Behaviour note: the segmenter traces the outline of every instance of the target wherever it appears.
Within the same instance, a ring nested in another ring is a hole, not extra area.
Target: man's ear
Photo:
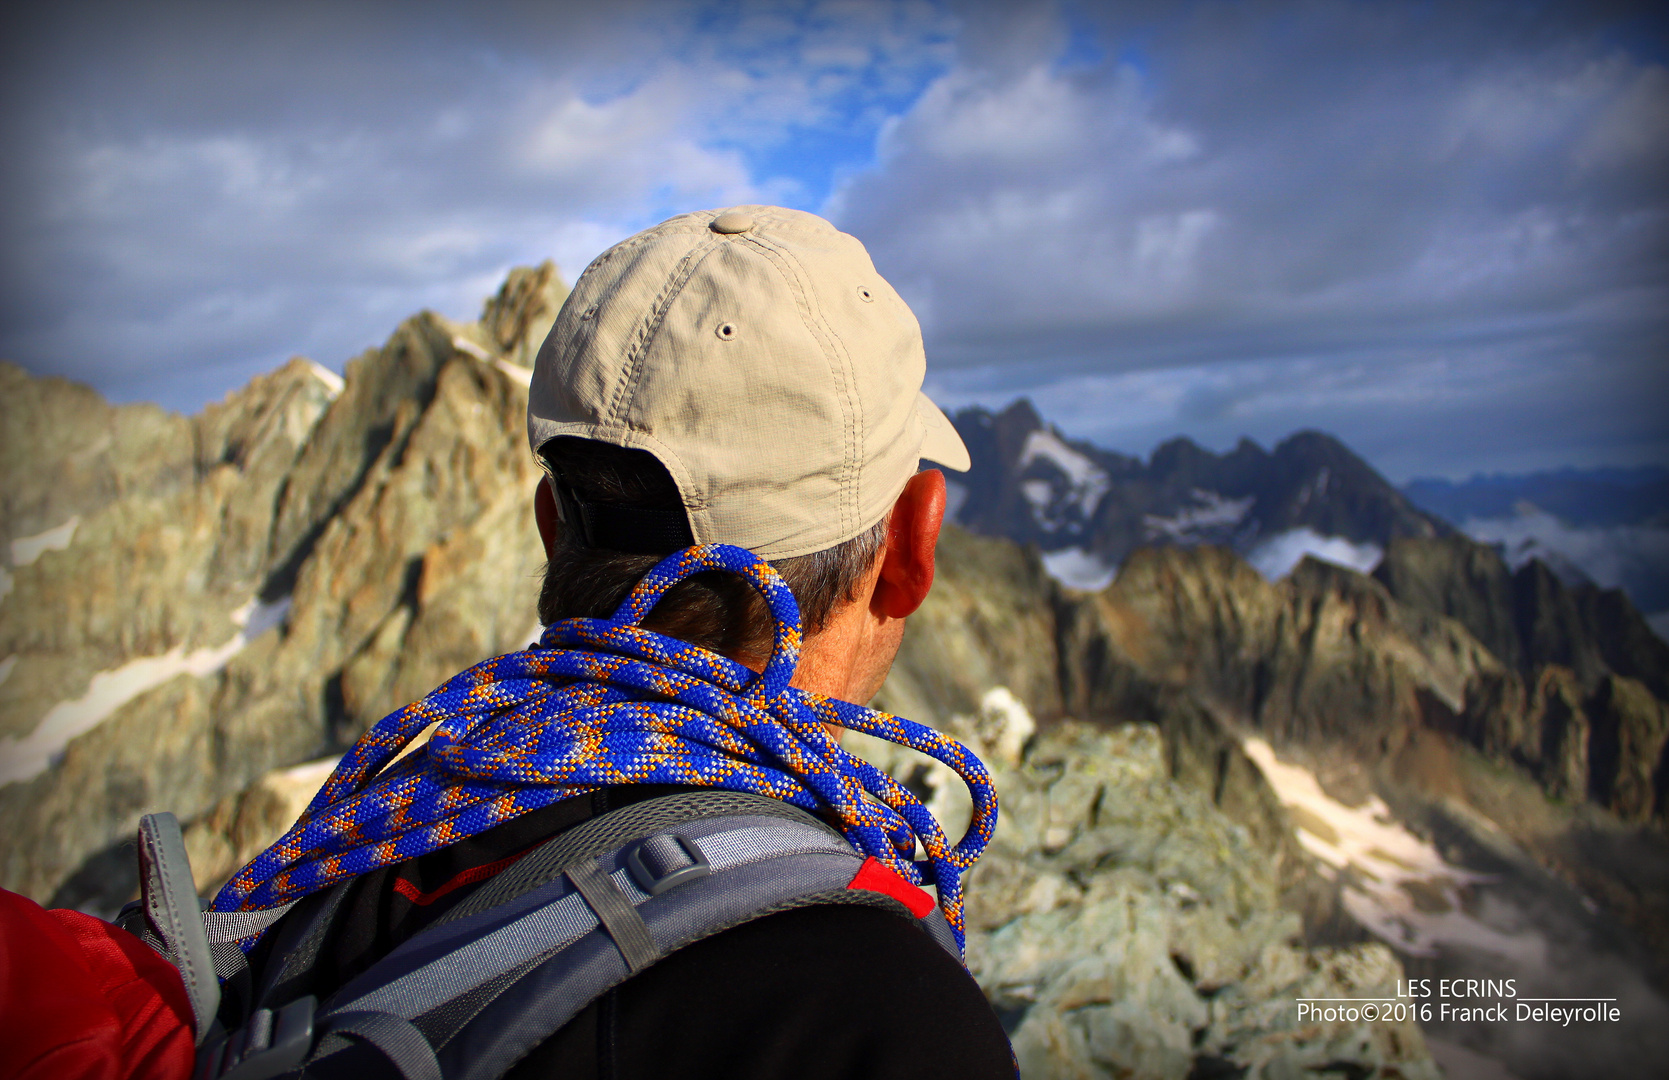
[[[548,479],[541,478],[537,486],[534,499],[534,509],[536,522],[548,560],[554,556],[554,547],[556,538],[561,526],[554,493]]]
[[[875,613],[892,618],[903,618],[913,613],[925,599],[933,583],[935,572],[935,550],[946,507],[946,487],[943,474],[936,469],[916,473],[905,486],[891,513],[886,548],[871,605]]]

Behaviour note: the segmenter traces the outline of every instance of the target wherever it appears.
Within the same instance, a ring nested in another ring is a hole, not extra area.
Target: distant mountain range
[[[1405,537],[1437,538],[1455,531],[1444,520],[1419,508],[1337,439],[1319,432],[1300,432],[1268,451],[1247,439],[1221,456],[1180,437],[1160,445],[1147,462],[1066,437],[1039,417],[1031,403],[1021,398],[997,414],[978,407],[960,410],[952,419],[970,451],[973,469],[952,482],[953,519],[974,531],[1038,545],[1046,554],[1046,565],[1064,582],[1091,589],[1105,584],[1114,569],[1139,547],[1211,544],[1232,548],[1273,578],[1283,575],[1307,552],[1364,571],[1374,567],[1390,540]]]
[[[1336,438],[1319,432],[1298,432],[1268,451],[1247,439],[1224,455],[1205,450],[1184,437],[1167,441],[1145,462],[1065,437],[1022,398],[996,414],[977,407],[958,411],[952,420],[968,446],[973,467],[953,482],[953,520],[974,532],[1038,546],[1049,573],[1065,584],[1100,590],[1143,549],[1218,547],[1233,550],[1270,580],[1284,577],[1309,556],[1370,575],[1403,603],[1457,620],[1504,665],[1531,680],[1548,664],[1571,670],[1578,684],[1591,689],[1611,673],[1642,680],[1659,699],[1669,700],[1669,646],[1656,639],[1624,592],[1599,586],[1557,550],[1479,542],[1415,503]],[[1483,479],[1454,487],[1457,491],[1508,490],[1562,492],[1570,501],[1621,508],[1615,491],[1631,489],[1642,506],[1654,480],[1650,469]]]
[[[1468,481],[1416,480],[1399,490],[1333,435],[1297,432],[1268,451],[1249,440],[1220,455],[1181,437],[1161,444],[1146,462],[1067,437],[1042,419],[1030,402],[1021,398],[997,413],[977,406],[959,411],[952,419],[968,446],[974,467],[951,481],[951,517],[972,531],[1037,545],[1051,574],[1065,584],[1091,590],[1103,588],[1134,550],[1144,547],[1215,545],[1232,549],[1271,579],[1283,577],[1307,554],[1366,573],[1375,569],[1394,540],[1437,539],[1461,533],[1498,548],[1510,571],[1538,560],[1565,585],[1624,588],[1661,636],[1669,634],[1669,470],[1659,468],[1566,470],[1528,475],[1476,477]]]

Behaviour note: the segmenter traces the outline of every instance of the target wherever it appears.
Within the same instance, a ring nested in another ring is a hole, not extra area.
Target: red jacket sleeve
[[[0,1075],[28,1080],[189,1080],[194,1062],[194,1031],[189,1001],[177,970],[137,938],[112,924],[74,911],[48,910],[17,894],[0,889],[0,1026],[7,1034],[0,1042]]]

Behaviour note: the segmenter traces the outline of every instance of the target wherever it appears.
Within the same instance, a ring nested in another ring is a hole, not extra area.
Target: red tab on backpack
[[[877,892],[891,897],[903,903],[915,917],[920,918],[928,914],[936,905],[930,894],[909,882],[894,870],[874,857],[868,857],[846,888]]]

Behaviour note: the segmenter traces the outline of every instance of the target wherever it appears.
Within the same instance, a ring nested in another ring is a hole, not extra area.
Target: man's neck
[[[806,640],[792,685],[806,691],[865,705],[879,690],[885,680],[902,640],[904,620],[879,615],[861,598],[832,612],[820,631]]]

